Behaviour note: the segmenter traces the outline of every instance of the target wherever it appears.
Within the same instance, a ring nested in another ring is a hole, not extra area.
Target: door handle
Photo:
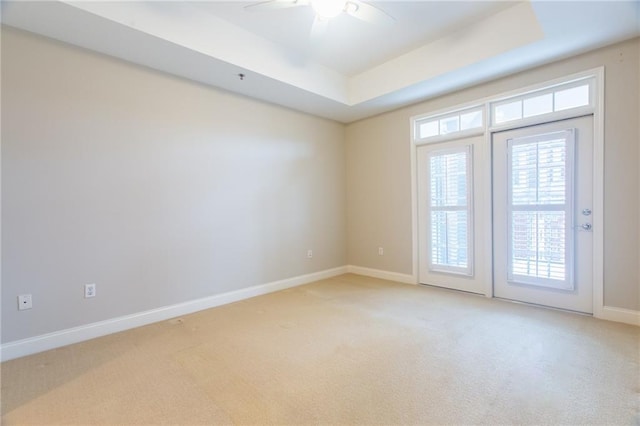
[[[592,229],[592,224],[590,223],[585,223],[574,227],[574,229],[578,229],[580,231],[591,231]]]

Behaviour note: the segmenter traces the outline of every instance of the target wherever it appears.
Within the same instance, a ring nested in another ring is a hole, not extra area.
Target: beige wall
[[[407,274],[412,273],[410,117],[600,66],[606,65],[605,216],[605,298],[607,305],[640,310],[640,186],[638,141],[640,134],[640,43],[637,39],[345,126],[340,124],[255,101],[8,28],[2,28],[2,342],[7,342],[259,284],[349,264]],[[16,295],[33,293],[34,309],[17,312]],[[82,285],[94,281],[99,295],[90,301],[82,298]],[[314,249],[314,259],[306,259],[306,249]],[[385,256],[377,255],[379,245],[385,248]]]
[[[7,342],[255,285],[346,265],[344,125],[255,101],[8,28],[2,32],[2,342]],[[33,293],[33,310],[18,312],[16,296],[23,293]],[[84,283],[97,283],[97,298],[83,300]],[[306,258],[308,248],[315,250],[313,259]]]
[[[639,101],[640,85],[638,77],[640,71],[639,62],[640,40],[636,39],[471,88],[416,105],[357,122],[347,126],[347,240],[349,264],[407,274],[412,274],[410,137],[410,117],[447,108],[604,65],[606,69],[605,128],[605,248],[605,305],[630,309],[640,309],[640,276],[638,268],[640,261],[640,219],[639,130],[640,112]],[[385,246],[385,256],[377,256],[378,245]]]

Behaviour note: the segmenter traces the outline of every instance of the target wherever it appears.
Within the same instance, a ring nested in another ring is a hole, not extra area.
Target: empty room
[[[640,5],[638,1],[425,1],[309,0],[221,1],[1,1],[1,189],[0,422],[4,425],[330,425],[638,425],[640,420]]]

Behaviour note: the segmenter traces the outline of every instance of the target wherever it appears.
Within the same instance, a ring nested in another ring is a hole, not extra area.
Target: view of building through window
[[[511,229],[510,264],[510,278],[517,280],[517,276],[537,279],[565,281],[567,277],[566,250],[566,205],[568,201],[567,180],[568,170],[567,166],[568,154],[565,132],[545,136],[542,140],[511,140],[509,150],[510,157],[509,220]]]
[[[469,265],[469,219],[468,172],[469,152],[465,147],[462,151],[434,152],[430,159],[430,199],[431,221],[430,231],[431,235],[431,263],[433,267],[456,268],[467,269]]]

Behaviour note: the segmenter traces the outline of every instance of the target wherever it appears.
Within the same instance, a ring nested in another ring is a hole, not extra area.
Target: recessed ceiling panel
[[[330,20],[326,30],[321,39],[313,40],[309,37],[314,15],[312,8],[307,5],[281,9],[244,8],[255,2],[194,2],[194,7],[231,23],[282,46],[291,61],[298,62],[314,61],[350,77],[442,37],[451,32],[483,19],[514,4],[514,2],[496,1],[416,1],[368,2],[393,17],[394,21],[388,25],[368,23],[344,14]]]

